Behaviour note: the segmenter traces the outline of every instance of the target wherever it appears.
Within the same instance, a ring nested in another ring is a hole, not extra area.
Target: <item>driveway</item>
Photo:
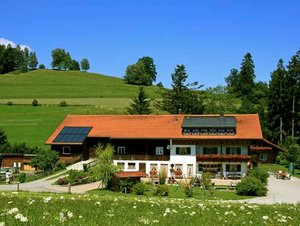
[[[253,199],[243,200],[243,202],[262,204],[269,204],[282,203],[295,204],[300,203],[300,179],[294,177],[290,180],[288,180],[276,179],[272,174],[268,179],[268,191],[267,196],[254,198]]]

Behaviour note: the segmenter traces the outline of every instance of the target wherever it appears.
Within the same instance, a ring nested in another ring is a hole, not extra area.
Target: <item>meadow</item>
[[[122,197],[100,196],[88,194],[82,195],[60,194],[9,192],[1,192],[0,197],[1,202],[0,209],[0,225],[108,225],[181,225],[242,225],[299,225],[300,221],[300,217],[299,213],[300,209],[300,205],[260,205],[241,203],[234,203],[219,201],[207,201],[203,202],[195,199],[176,199],[148,198],[140,197],[136,198],[128,197]]]
[[[13,74],[0,75],[0,99],[22,99],[55,98],[131,98],[137,94],[138,86],[126,84],[123,79],[99,74],[76,71],[39,70],[34,70],[27,73],[22,73],[17,75]],[[156,98],[160,95],[157,94],[158,87],[154,86],[149,86],[144,88],[151,98]]]

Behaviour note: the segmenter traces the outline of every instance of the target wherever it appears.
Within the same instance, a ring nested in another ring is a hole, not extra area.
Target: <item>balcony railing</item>
[[[249,161],[251,157],[248,155],[238,155],[220,154],[199,154],[196,157],[198,162],[199,161],[207,161],[211,162],[215,161],[232,162],[247,162]]]
[[[114,155],[114,160],[143,160],[160,161],[166,161],[170,160],[170,156],[164,155],[133,155],[127,154],[129,155],[124,154],[126,155]]]

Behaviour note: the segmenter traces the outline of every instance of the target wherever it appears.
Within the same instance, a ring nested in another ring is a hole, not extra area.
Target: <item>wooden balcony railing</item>
[[[170,156],[164,155],[133,155],[127,154],[129,155],[124,154],[126,155],[114,155],[114,160],[143,160],[160,161],[166,161],[170,160]]]
[[[197,161],[217,161],[234,162],[247,162],[252,158],[248,155],[240,155],[216,154],[197,154],[196,157]]]

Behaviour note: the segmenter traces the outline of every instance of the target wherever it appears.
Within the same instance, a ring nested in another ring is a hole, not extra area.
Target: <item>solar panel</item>
[[[216,116],[185,116],[182,124],[182,128],[236,128],[236,121],[235,117],[231,116],[222,116],[224,117]]]
[[[91,129],[93,128],[91,127],[64,127],[56,137],[53,142],[56,143],[83,143]]]

